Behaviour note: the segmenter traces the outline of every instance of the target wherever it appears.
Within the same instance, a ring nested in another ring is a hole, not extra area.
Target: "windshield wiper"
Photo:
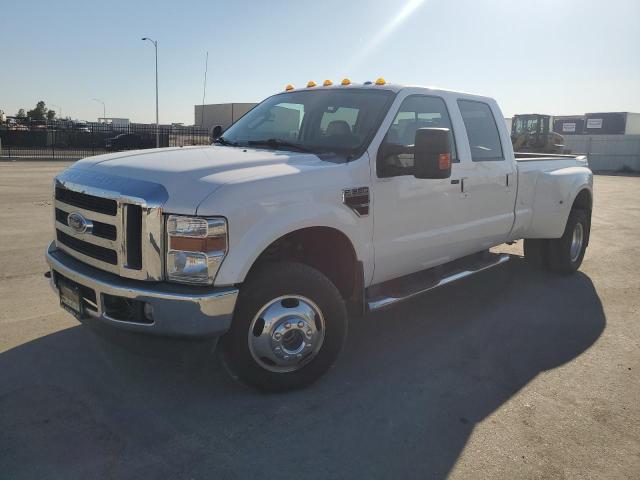
[[[238,143],[230,141],[221,136],[215,139],[214,142],[225,146],[238,146]]]
[[[314,153],[313,151],[299,144],[291,142],[284,140],[273,138],[268,139],[260,140],[251,140],[247,142],[248,145],[253,146],[267,146],[276,149],[280,147],[287,149],[293,149],[301,152],[308,153]]]

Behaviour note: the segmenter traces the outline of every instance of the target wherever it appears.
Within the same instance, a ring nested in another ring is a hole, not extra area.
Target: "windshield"
[[[358,89],[319,89],[279,94],[268,98],[249,112],[228,129],[220,139],[220,143],[241,146],[249,146],[288,150],[308,151],[313,153],[332,152],[350,155],[364,150],[374,135],[394,96],[393,92],[386,90]]]

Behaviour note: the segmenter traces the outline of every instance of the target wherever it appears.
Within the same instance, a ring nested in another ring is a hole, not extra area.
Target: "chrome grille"
[[[161,186],[147,182],[111,176],[99,176],[86,170],[76,171],[69,169],[56,178],[54,189],[54,216],[56,235],[56,246],[77,259],[98,268],[124,277],[143,280],[161,280],[163,276],[163,218],[159,193],[165,192]],[[71,213],[77,213],[92,224],[92,228],[82,233],[72,227],[68,219]],[[107,185],[110,189],[96,188],[96,184]]]
[[[93,221],[93,228],[92,233],[96,236],[111,240],[117,240],[117,228],[113,225],[104,223],[96,221]],[[56,221],[68,226],[68,213],[56,207],[55,212]]]

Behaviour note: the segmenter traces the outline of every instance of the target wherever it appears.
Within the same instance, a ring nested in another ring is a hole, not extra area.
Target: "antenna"
[[[208,68],[208,51],[206,52],[205,69],[204,77],[203,94],[201,113],[201,128],[204,128],[204,120],[203,122],[204,116],[205,101],[206,95],[207,74]]]

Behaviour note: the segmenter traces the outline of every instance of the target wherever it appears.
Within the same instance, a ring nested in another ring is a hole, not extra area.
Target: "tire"
[[[526,263],[532,267],[539,269],[544,269],[548,268],[548,240],[544,239],[524,239],[524,255]]]
[[[221,339],[222,354],[225,365],[234,377],[253,387],[266,391],[277,392],[303,388],[317,380],[333,365],[345,342],[348,322],[345,302],[334,284],[318,270],[299,263],[284,262],[267,264],[250,276],[241,289],[230,330]]]
[[[548,240],[548,269],[557,273],[568,274],[575,272],[580,266],[583,260],[589,240],[590,232],[590,217],[586,211],[581,209],[575,209],[570,212],[562,238],[556,239]]]

